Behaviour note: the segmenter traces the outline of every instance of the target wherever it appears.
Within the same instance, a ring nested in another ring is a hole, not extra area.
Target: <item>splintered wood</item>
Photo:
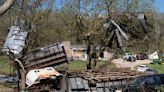
[[[144,76],[146,74],[132,70],[121,68],[115,68],[113,69],[103,69],[89,70],[73,71],[69,71],[68,74],[72,76],[80,77],[89,81],[91,82],[95,81],[93,82],[102,82],[113,81],[127,79],[132,79],[140,76]]]

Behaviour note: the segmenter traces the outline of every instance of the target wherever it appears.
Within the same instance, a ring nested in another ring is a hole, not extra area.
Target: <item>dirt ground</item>
[[[146,59],[144,60],[136,60],[136,62],[133,62],[125,61],[121,58],[117,59],[115,59],[111,62],[115,64],[117,68],[124,68],[128,67],[132,69],[132,70],[135,69],[136,66],[143,64],[150,64],[151,60]]]
[[[5,85],[0,84],[0,92],[17,92],[16,89],[15,89],[11,87],[9,87]]]

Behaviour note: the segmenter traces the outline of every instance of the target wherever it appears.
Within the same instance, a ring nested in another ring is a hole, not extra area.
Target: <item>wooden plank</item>
[[[33,62],[32,61],[29,65],[28,63],[28,67],[38,64],[38,65],[42,63],[47,62],[51,60],[52,60],[56,61],[53,59],[61,58],[59,57],[64,57],[66,55],[63,53],[61,54],[60,54],[50,57],[46,58]]]
[[[121,69],[122,70],[118,69],[104,70],[98,69],[100,70],[96,70],[90,71],[92,70],[87,71],[89,70],[79,71],[72,71],[69,73],[73,76],[77,76],[80,77],[89,81],[95,81],[99,82],[103,81],[116,80],[126,79],[130,79],[140,76],[145,75],[145,74],[134,71]]]
[[[42,52],[42,53],[33,54],[33,53],[28,55],[23,58],[24,61],[28,61],[40,59],[46,57],[53,55],[56,55],[64,52],[64,50],[62,51],[56,52],[46,53]],[[40,56],[35,56],[38,54],[45,54]]]

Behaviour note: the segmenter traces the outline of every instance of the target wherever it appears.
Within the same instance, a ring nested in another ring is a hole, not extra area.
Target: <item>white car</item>
[[[149,69],[147,65],[139,65],[137,69],[137,71],[141,72],[145,72],[148,68]]]

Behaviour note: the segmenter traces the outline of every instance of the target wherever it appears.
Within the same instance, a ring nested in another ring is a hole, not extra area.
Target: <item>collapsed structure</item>
[[[43,91],[47,90],[50,91],[54,90],[58,90],[58,91],[64,88],[66,89],[63,90],[66,90],[70,88],[66,88],[66,77],[65,70],[62,72],[54,70],[55,69],[51,67],[60,67],[60,65],[67,64],[68,62],[65,50],[63,45],[59,43],[57,43],[43,47],[34,49],[33,51],[27,54],[24,54],[25,50],[24,48],[25,48],[29,33],[30,33],[31,29],[28,29],[22,25],[16,25],[11,27],[7,37],[4,44],[3,49],[2,51],[13,58],[14,64],[17,69],[18,70],[21,82],[21,89],[28,88],[32,91]],[[95,82],[99,82],[119,80],[129,79],[137,77],[140,74],[133,71],[122,71],[110,70],[111,71],[102,70],[94,71],[90,70],[92,71],[87,71],[69,72],[68,74],[68,78],[70,78],[69,76],[79,77],[89,81],[88,84],[91,82],[91,83]],[[112,39],[117,39],[119,46],[122,47],[123,45],[123,40],[127,40],[129,39],[128,34],[125,33],[122,28],[124,28],[121,24],[114,20],[114,18],[103,24],[103,27],[107,29],[107,33],[104,35],[111,35],[110,39],[109,40],[109,44],[111,43]],[[148,31],[146,23],[144,14],[139,14],[137,19],[138,19],[144,31],[146,32]],[[60,82],[64,79],[65,84],[59,84],[64,82]],[[129,20],[133,16],[128,16]],[[119,76],[121,72],[122,76]],[[122,25],[125,26],[127,25]],[[127,77],[128,74],[128,79]]]
[[[20,90],[25,90],[23,89],[27,88],[33,92],[46,90],[59,90],[61,89],[61,85],[59,89],[59,87],[53,88],[60,83],[59,82],[60,80],[61,82],[63,75],[64,77],[64,71],[61,73],[60,73],[53,68],[52,67],[58,68],[60,65],[67,64],[68,62],[64,47],[62,44],[58,43],[57,43],[40,48],[37,48],[35,49],[31,52],[27,54],[24,54],[24,52],[29,33],[30,33],[31,30],[27,29],[24,27],[22,22],[21,25],[16,25],[11,27],[7,37],[4,44],[2,51],[3,52],[10,56],[13,61],[14,65],[14,66],[17,70],[19,74],[18,76],[20,76],[19,79],[21,83],[21,87]],[[55,79],[57,82],[55,83],[54,84]]]
[[[145,37],[146,34],[150,32],[149,26],[152,26],[147,19],[148,15],[147,17],[146,14],[138,13],[113,13],[109,15],[110,17],[111,18],[107,18],[105,24],[104,22],[103,27],[104,27],[106,31],[106,35],[105,33],[107,39],[109,39],[108,44],[109,46],[115,43],[116,43],[116,42],[112,42],[112,41],[116,41],[114,40],[115,38],[117,42],[118,43],[118,47],[122,47],[126,45],[125,42],[125,40],[128,40],[132,38],[137,38],[141,39]],[[144,35],[143,36],[143,37],[140,36]]]

